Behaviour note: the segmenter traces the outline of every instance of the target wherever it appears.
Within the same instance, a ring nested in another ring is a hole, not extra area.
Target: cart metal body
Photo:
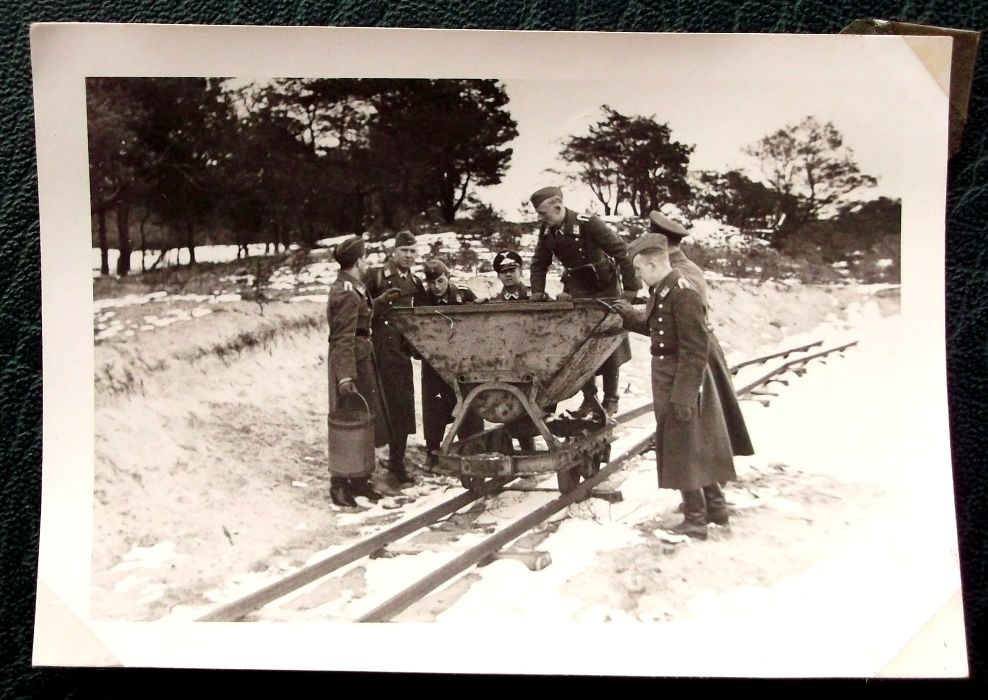
[[[438,471],[459,475],[469,487],[488,477],[558,472],[561,491],[574,489],[581,476],[590,476],[607,457],[613,424],[600,409],[590,420],[551,416],[557,403],[576,395],[625,337],[621,320],[604,299],[579,299],[561,302],[515,302],[392,309],[389,318],[421,356],[455,390],[457,402],[452,423],[435,458]],[[459,441],[455,434],[468,410],[500,426]],[[540,435],[548,448],[544,450],[515,450],[511,439]]]

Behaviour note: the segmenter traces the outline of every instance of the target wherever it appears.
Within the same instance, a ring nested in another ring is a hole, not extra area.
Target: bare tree
[[[822,214],[835,213],[839,205],[847,201],[850,193],[862,187],[873,187],[878,183],[875,177],[862,173],[854,159],[852,149],[844,145],[842,134],[829,122],[822,124],[814,117],[808,116],[797,124],[790,124],[744,149],[745,153],[757,159],[767,185],[786,198],[793,197],[798,205],[784,223],[785,230],[791,233]]]

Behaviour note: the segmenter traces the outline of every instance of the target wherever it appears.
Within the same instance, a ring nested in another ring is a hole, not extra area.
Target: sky
[[[903,141],[897,129],[887,128],[891,106],[896,104],[900,88],[896,83],[877,83],[872,80],[845,80],[830,82],[783,80],[712,80],[702,83],[694,81],[577,81],[512,79],[503,81],[510,100],[508,108],[518,123],[518,136],[509,145],[514,151],[505,177],[500,185],[477,189],[480,198],[513,219],[518,213],[519,206],[534,189],[551,184],[565,185],[561,177],[546,171],[565,167],[558,155],[563,140],[569,135],[586,134],[589,126],[602,118],[604,103],[626,115],[653,116],[659,123],[668,123],[674,140],[695,146],[689,168],[724,170],[737,167],[757,169],[757,163],[741,150],[776,130],[811,115],[822,122],[831,121],[844,137],[863,172],[878,177],[878,185],[861,196],[902,196],[898,175]],[[578,211],[592,205],[603,213],[587,187],[575,183],[567,188],[567,204]],[[631,214],[626,204],[623,213]]]

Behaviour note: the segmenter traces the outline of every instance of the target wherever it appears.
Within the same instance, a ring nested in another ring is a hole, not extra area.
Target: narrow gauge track
[[[220,606],[196,621],[234,621],[339,569],[378,552],[388,545],[437,522],[481,498],[498,494],[517,477],[493,478],[475,491],[467,490],[448,500],[413,516],[245,596]],[[358,622],[386,622],[446,582],[500,550],[506,545],[561,510],[588,497],[594,488],[624,467],[627,462],[650,448],[654,433],[650,433],[624,452],[612,458],[599,472],[582,482],[571,492],[546,503],[503,528],[394,595],[357,619]],[[855,345],[855,341],[787,361],[737,390],[738,397],[752,395],[755,389],[775,381],[785,382],[781,377],[789,371],[801,376],[809,362],[842,352]],[[806,352],[822,344],[822,340],[802,346],[744,361],[730,368],[732,375],[744,367],[763,364],[780,357],[784,359],[795,353]],[[614,420],[620,425],[652,412],[651,402],[617,415]]]

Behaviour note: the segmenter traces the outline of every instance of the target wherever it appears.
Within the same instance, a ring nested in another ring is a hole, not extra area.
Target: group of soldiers
[[[707,319],[706,287],[702,271],[685,256],[678,243],[688,234],[683,226],[654,211],[649,216],[650,231],[629,245],[596,216],[583,217],[565,206],[561,189],[547,186],[530,195],[540,223],[540,231],[530,263],[530,289],[522,283],[523,260],[516,250],[499,251],[492,263],[503,288],[488,302],[547,301],[546,275],[554,260],[561,263],[563,291],[555,299],[592,298],[609,299],[624,321],[626,330],[651,336],[653,402],[657,425],[656,458],[660,487],[682,491],[684,521],[675,529],[694,538],[706,538],[707,523],[728,524],[728,510],[720,485],[735,478],[733,456],[753,453],[725,360]],[[368,268],[363,241],[358,236],[341,243],[334,252],[341,271],[330,289],[327,311],[329,326],[329,407],[332,412],[344,395],[360,392],[374,417],[375,446],[388,449],[384,465],[397,489],[414,482],[405,459],[408,436],[415,432],[412,358],[419,356],[387,318],[391,306],[434,306],[478,303],[472,290],[452,284],[447,266],[438,259],[425,260],[421,278],[412,271],[417,259],[416,239],[409,232],[396,235],[393,252],[382,267]],[[429,457],[438,450],[456,403],[455,391],[424,361],[421,379],[424,436]],[[632,357],[627,336],[598,371],[603,383],[603,401],[599,403],[594,377],[583,388],[583,402],[570,416],[580,418],[617,412],[620,366]],[[382,496],[370,483],[371,464],[363,476],[331,473],[331,500],[340,507],[354,507],[358,495],[377,502]],[[461,438],[484,430],[479,416],[466,416],[458,431]],[[643,311],[633,306],[643,282],[650,292]]]

